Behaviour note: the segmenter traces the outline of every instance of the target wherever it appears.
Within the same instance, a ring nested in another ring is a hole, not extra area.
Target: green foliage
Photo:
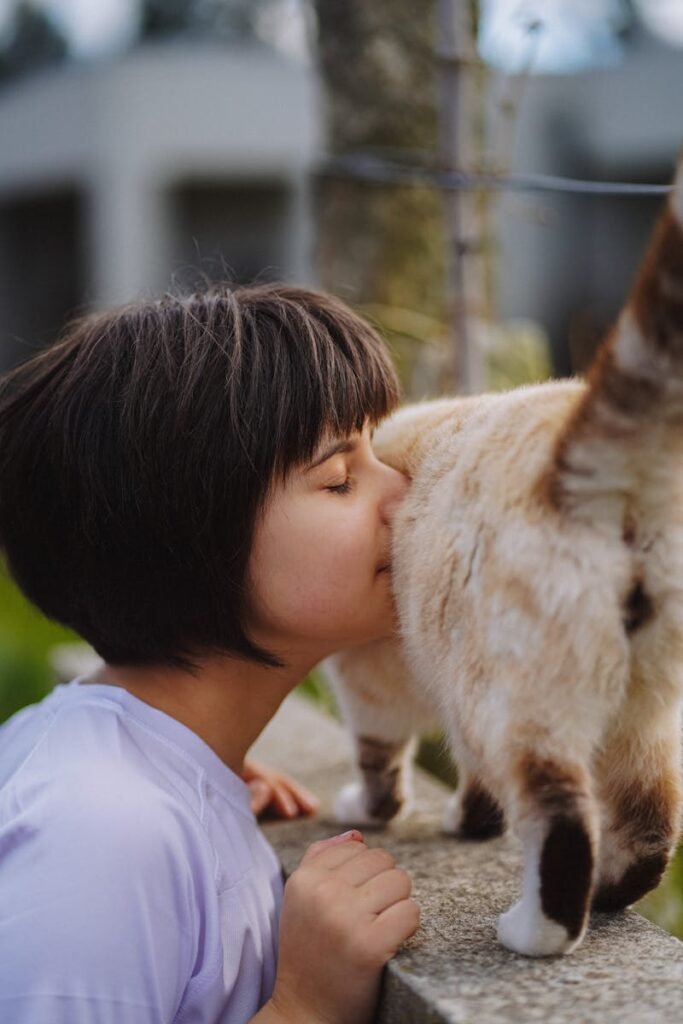
[[[339,711],[333,693],[325,681],[321,672],[317,670],[313,670],[299,685],[297,689],[300,694],[318,705],[321,709],[335,717],[339,717]]]
[[[73,642],[79,639],[74,633],[47,619],[23,596],[0,563],[0,721],[3,721],[21,707],[41,699],[55,684],[55,675],[49,660],[49,651],[58,643]]]
[[[517,321],[507,323],[490,331],[484,344],[485,384],[487,390],[496,391],[544,381],[553,375],[548,342],[539,326],[532,322]]]
[[[650,920],[679,938],[683,940],[683,847],[679,847],[660,886],[643,900],[637,904],[637,910]]]
[[[451,787],[456,788],[458,781],[457,769],[448,752],[448,746],[446,738],[442,733],[421,737],[416,759],[418,765]]]

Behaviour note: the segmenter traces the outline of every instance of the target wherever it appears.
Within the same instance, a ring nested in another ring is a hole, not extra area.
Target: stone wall
[[[385,846],[412,875],[415,895],[422,909],[421,929],[388,965],[377,1024],[529,1024],[534,1021],[568,1024],[652,1024],[683,1019],[683,944],[631,910],[617,915],[595,914],[583,945],[568,957],[536,960],[512,954],[496,943],[496,918],[516,897],[520,861],[518,843],[512,836],[481,843],[460,843],[440,833],[440,810],[448,790],[421,771],[417,778],[418,812],[408,820],[381,831],[364,831],[368,844]],[[290,697],[254,747],[254,756],[291,773],[324,800],[322,809],[316,819],[266,823],[264,829],[288,873],[294,869],[309,842],[343,831],[329,812],[335,792],[353,776],[350,742],[340,726],[297,695]]]

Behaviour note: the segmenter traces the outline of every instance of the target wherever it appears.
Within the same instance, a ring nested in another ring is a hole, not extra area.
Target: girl
[[[311,846],[284,889],[273,851],[257,828],[243,771],[245,754],[285,697],[315,664],[335,650],[390,635],[395,627],[388,562],[390,521],[407,485],[404,476],[375,460],[370,428],[397,404],[397,380],[382,342],[368,326],[335,298],[293,287],[271,285],[164,299],[91,316],[74,324],[60,341],[5,376],[0,385],[0,546],[18,586],[45,614],[75,629],[101,656],[103,665],[14,716],[0,731],[0,994],[3,1018],[19,1024],[136,1024],[316,1022],[360,1024],[373,1018],[382,966],[419,924],[409,878],[383,850],[368,849],[356,831]]]

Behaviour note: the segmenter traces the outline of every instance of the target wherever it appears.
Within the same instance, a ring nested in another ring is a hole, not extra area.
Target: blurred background
[[[637,188],[668,183],[683,136],[683,2],[673,0],[267,0],[0,0],[0,373],[52,342],[70,317],[89,310],[225,277],[234,282],[285,280],[331,289],[372,320],[383,332],[396,357],[407,398],[500,387],[581,371],[617,312],[662,201],[663,189]],[[0,571],[0,721],[79,669],[77,637],[39,616]],[[679,857],[644,911],[683,938],[683,861]],[[434,771],[445,772],[438,741],[424,744],[422,758]],[[330,701],[318,679],[304,687],[315,699]],[[575,180],[593,183],[587,191],[576,191]],[[614,182],[637,187],[620,193]]]

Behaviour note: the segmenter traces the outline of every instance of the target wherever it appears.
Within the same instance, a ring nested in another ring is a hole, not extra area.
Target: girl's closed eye
[[[326,490],[338,494],[345,494],[351,491],[353,482],[351,477],[347,477],[343,483],[335,485],[330,485],[326,487]]]

